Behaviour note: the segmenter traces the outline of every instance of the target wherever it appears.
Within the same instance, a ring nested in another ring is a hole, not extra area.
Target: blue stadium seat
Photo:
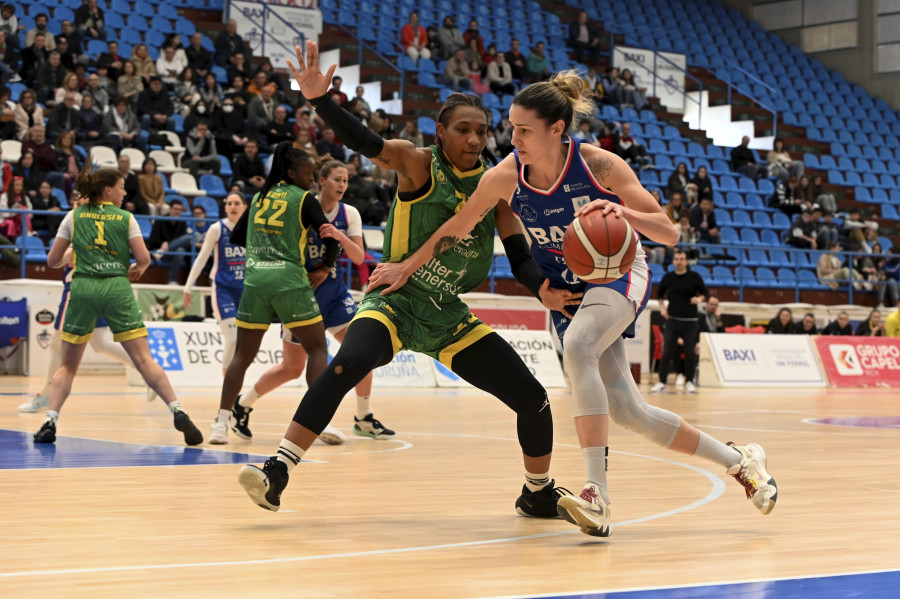
[[[746,251],[746,257],[743,263],[748,266],[767,266],[772,264],[765,250],[761,249],[751,249]]]
[[[753,224],[750,215],[745,210],[741,209],[737,209],[732,211],[731,217],[735,227],[751,227],[752,229]]]
[[[786,214],[779,211],[777,211],[772,214],[772,228],[784,231],[788,230],[791,226],[790,220]]]
[[[760,236],[760,240],[763,245],[770,247],[778,247],[782,245],[782,242],[778,234],[773,230],[768,229],[762,231]]]
[[[805,269],[800,269],[796,271],[797,285],[799,289],[825,289],[826,287],[818,282],[815,271]]]
[[[436,80],[435,75],[429,72],[418,72],[418,85],[424,86],[432,88],[438,88],[442,85]]]
[[[784,288],[796,288],[797,284],[797,276],[794,270],[787,268],[780,268],[777,272],[777,279],[776,286]]]
[[[744,228],[740,230],[740,235],[741,243],[748,245],[760,245],[760,240],[758,235],[755,229],[749,228]]]
[[[769,229],[773,228],[773,224],[768,213],[766,212],[753,212],[753,221],[754,225],[758,228]]]
[[[756,282],[756,277],[752,269],[746,266],[738,266],[735,270],[735,277],[739,285],[748,286],[753,286]]]
[[[811,266],[809,255],[809,253],[804,251],[794,251],[789,253],[791,264],[797,267],[807,267]]]
[[[47,258],[47,250],[42,239],[35,236],[25,235],[21,235],[16,239],[16,244],[19,249],[21,256],[24,257],[26,263],[42,263],[46,264]]]
[[[223,198],[227,196],[227,191],[220,176],[212,174],[208,174],[200,176],[199,188],[205,191],[207,195],[213,198]]]
[[[819,160],[820,168],[824,170],[831,170],[837,168],[837,164],[834,159],[831,155],[820,155]],[[843,148],[843,145],[840,146]]]
[[[750,285],[756,287],[778,287],[778,283],[777,278],[773,270],[767,267],[757,267],[755,275],[755,281]]]
[[[436,124],[433,118],[427,117],[419,117],[417,120],[417,125],[419,130],[425,135],[432,135],[432,136],[436,134]]]
[[[194,197],[193,205],[202,207],[206,212],[207,217],[211,219],[218,219],[220,214],[219,203],[212,197],[204,196]],[[201,183],[200,187],[205,189],[204,185]]]
[[[734,275],[728,267],[723,265],[714,265],[712,272],[713,277],[717,282],[719,286],[737,286],[737,282]]]
[[[733,228],[728,226],[724,226],[720,228],[721,241],[723,245],[727,245],[731,244],[732,245],[741,243],[737,231]]]
[[[772,180],[768,179],[759,179],[757,182],[757,187],[759,191],[764,197],[768,197],[775,192],[775,185]]]
[[[140,229],[142,236],[143,240],[148,240],[151,234],[152,228],[152,222],[150,218],[142,215],[137,215],[135,219]]]
[[[887,219],[894,220],[898,220],[898,214],[897,209],[893,204],[884,203],[881,208],[881,214],[882,218]]]
[[[51,191],[52,193],[59,203],[62,209],[68,210],[70,207],[66,194],[63,190],[53,187]]]

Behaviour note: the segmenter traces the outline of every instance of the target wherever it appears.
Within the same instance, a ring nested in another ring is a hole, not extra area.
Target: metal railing
[[[262,2],[255,2],[261,7],[262,13],[262,22],[247,14],[242,14],[242,17],[261,29],[261,38],[260,54],[265,57],[266,55],[266,49],[267,37],[271,37],[274,42],[283,49],[292,57],[295,52],[294,46],[289,46],[274,37],[266,35],[268,19],[273,17],[280,21],[288,28],[296,33],[295,41],[298,41],[298,45],[305,46],[306,36],[280,15],[269,4]],[[228,9],[228,15],[230,18],[231,5],[229,2]],[[279,68],[285,68],[282,64]]]
[[[359,34],[359,26],[356,32],[353,31],[340,22],[336,25],[356,40],[358,48],[358,65],[362,69],[364,49],[367,49],[374,54],[390,68],[398,72],[399,76],[399,88],[398,95],[401,100],[404,98],[404,89],[405,71],[400,60],[396,64],[381,53],[373,46],[363,39]],[[405,56],[404,53],[399,56]]]
[[[766,88],[775,98],[778,94],[774,87],[766,83],[758,77],[747,71],[732,61],[726,61],[726,73],[727,78],[725,82],[728,86],[727,102],[730,106],[732,102],[732,89],[752,100],[762,108],[772,113],[773,117],[773,136],[777,136],[777,109],[766,102],[762,99],[755,96],[750,90],[743,87],[732,80],[732,74],[736,71],[748,77]]]

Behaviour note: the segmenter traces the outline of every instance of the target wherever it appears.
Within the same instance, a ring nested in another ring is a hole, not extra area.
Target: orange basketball
[[[637,246],[637,235],[631,226],[624,219],[616,218],[614,214],[602,215],[601,210],[594,210],[574,220],[565,231],[563,242],[563,255],[569,270],[579,278],[588,283],[603,284],[615,281],[630,270],[635,258]]]

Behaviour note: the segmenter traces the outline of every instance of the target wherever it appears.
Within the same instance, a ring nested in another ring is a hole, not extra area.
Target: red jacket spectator
[[[419,47],[424,47],[428,43],[428,38],[424,28],[420,25],[413,26],[411,23],[406,23],[403,27],[401,33],[401,43],[406,51],[411,45],[415,45]]]

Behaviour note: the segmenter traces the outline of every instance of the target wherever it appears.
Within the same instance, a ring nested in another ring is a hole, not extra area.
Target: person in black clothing
[[[58,200],[52,192],[53,188],[48,181],[41,181],[37,195],[30,198],[32,209],[38,211],[46,210],[51,211],[58,211],[62,214],[60,205]],[[48,232],[51,238],[55,237],[59,226],[62,221],[62,216],[58,217],[45,215],[33,215],[31,218],[34,231],[39,232],[44,231]]]
[[[117,81],[119,76],[123,74],[124,63],[128,61],[128,58],[124,57],[119,54],[118,42],[109,40],[107,52],[103,53],[98,57],[97,64],[98,69],[103,68],[107,68],[107,75],[113,82]]]
[[[877,309],[873,309],[866,320],[861,321],[857,327],[855,333],[856,336],[876,336],[880,337],[885,336],[884,325],[881,312]]]
[[[220,66],[225,66],[231,63],[234,56],[238,54],[242,54],[246,57],[248,50],[241,36],[236,33],[237,25],[235,20],[231,19],[226,24],[226,29],[220,33],[215,42],[215,62]]]
[[[768,176],[768,170],[767,166],[756,163],[756,158],[753,152],[748,146],[750,139],[748,136],[744,136],[740,145],[731,150],[731,161],[733,170],[750,177],[757,179]]]
[[[153,258],[169,267],[168,283],[172,284],[177,283],[179,273],[184,263],[185,255],[162,254],[165,252],[188,252],[193,239],[186,220],[166,220],[156,219],[153,224],[149,240],[148,246],[153,253]],[[168,216],[175,218],[181,217],[186,207],[180,200],[176,199],[171,202]]]
[[[322,132],[322,139],[316,143],[316,150],[320,156],[329,155],[336,160],[344,162],[346,159],[344,148],[335,139],[335,134],[333,129],[329,128],[325,128]]]
[[[226,98],[221,108],[214,113],[212,129],[215,135],[217,149],[221,155],[233,161],[235,152],[242,151],[248,140],[245,128],[245,117],[242,107],[235,105],[234,99]]]
[[[287,121],[287,112],[285,108],[279,105],[274,110],[274,119],[265,126],[264,132],[270,151],[274,151],[274,148],[280,143],[284,141],[293,141],[293,125]]]
[[[600,41],[599,33],[594,26],[589,23],[586,11],[580,10],[577,15],[576,20],[569,24],[569,32],[567,44],[569,48],[574,48],[576,52],[576,61],[580,63],[584,62],[584,58],[589,54],[594,56],[598,53]]]
[[[792,318],[792,313],[790,309],[786,307],[780,309],[777,315],[768,322],[765,333],[768,334],[795,334],[795,327]]]
[[[713,210],[713,202],[711,197],[703,197],[700,202],[691,209],[690,216],[690,225],[692,230],[698,235],[701,241],[709,243],[720,243],[720,235],[715,214]]]
[[[171,117],[174,113],[174,105],[169,94],[164,90],[162,81],[159,76],[152,76],[150,80],[149,88],[142,91],[138,97],[137,112],[140,119],[142,128],[146,130],[155,129],[161,129],[174,130],[174,121]]]
[[[191,43],[185,50],[185,54],[188,61],[188,65],[195,73],[199,79],[204,79],[213,66],[213,57],[211,52],[202,46],[202,33],[196,32],[191,37]]]
[[[694,271],[689,270],[686,252],[680,248],[675,250],[673,258],[674,272],[668,272],[660,282],[657,293],[661,314],[666,321],[664,333],[663,354],[659,364],[659,382],[651,389],[651,393],[659,393],[666,390],[666,383],[671,362],[678,347],[678,340],[683,339],[683,348],[695,348],[699,334],[698,305],[705,301],[708,292],[702,277]],[[694,351],[685,351],[685,393],[697,393],[693,382],[696,366],[696,359]],[[668,307],[662,302],[668,298]]]
[[[710,333],[725,333],[725,328],[719,310],[719,298],[714,295],[710,295],[706,301],[706,310],[701,312],[701,317],[699,323],[699,331]]]
[[[853,330],[850,324],[849,314],[845,311],[841,311],[838,315],[837,319],[828,324],[822,331],[821,335],[838,335],[849,336],[853,335]]]
[[[105,28],[104,17],[104,11],[98,5],[98,0],[89,0],[75,11],[75,25],[82,33],[86,38],[105,40],[107,35]]]
[[[266,180],[265,166],[258,153],[259,144],[255,139],[251,139],[246,142],[243,153],[238,155],[233,166],[233,177],[232,182],[240,187],[241,190],[245,195],[250,196],[260,191]]]
[[[817,249],[816,224],[812,219],[812,212],[809,210],[804,210],[799,217],[795,218],[788,238],[786,243],[791,246],[803,249]]]
[[[119,172],[124,180],[125,196],[122,203],[122,208],[134,214],[148,215],[150,211],[147,203],[140,194],[140,190],[137,176],[131,172],[131,162],[128,155],[123,154],[118,157]]]
[[[797,334],[818,335],[819,333],[815,323],[815,316],[811,313],[807,313],[799,323],[795,327],[795,331]]]
[[[48,65],[51,52],[46,49],[45,44],[45,34],[39,33],[35,36],[33,45],[24,49],[21,54],[22,62],[22,73],[23,79],[26,85],[32,86],[36,83],[42,83],[37,78],[38,73],[44,65]],[[58,54],[57,56],[56,67],[59,67]],[[47,93],[53,92],[51,88]],[[10,43],[6,39],[8,47]]]

